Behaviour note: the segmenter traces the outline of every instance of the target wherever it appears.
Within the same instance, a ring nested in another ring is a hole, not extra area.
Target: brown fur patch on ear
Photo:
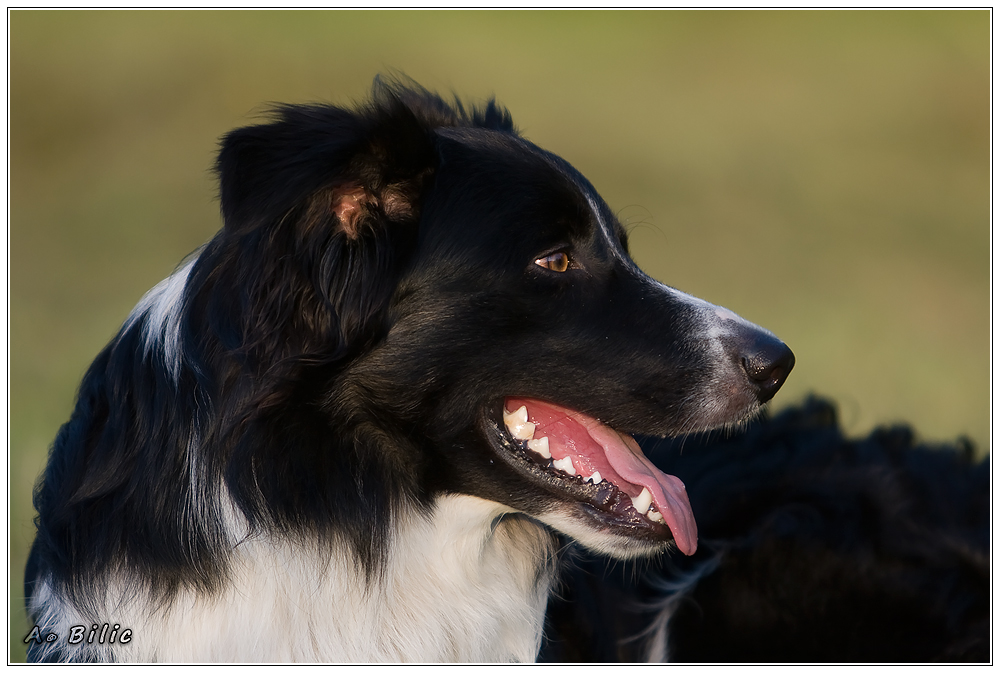
[[[339,223],[341,228],[350,239],[356,239],[359,233],[361,222],[366,215],[367,206],[372,203],[374,199],[361,185],[354,183],[349,183],[334,189],[331,200],[331,211]]]
[[[357,240],[363,227],[382,217],[391,222],[403,222],[413,220],[418,216],[419,191],[427,175],[423,174],[411,181],[405,181],[388,184],[375,192],[354,181],[338,184],[317,195],[310,206],[309,213],[305,219],[307,227],[317,224],[332,215],[338,230],[343,232],[351,240]]]
[[[390,183],[385,187],[380,195],[380,204],[383,211],[389,219],[399,222],[418,219],[420,209],[421,197],[433,175],[433,170],[428,168],[403,181]]]
[[[386,215],[391,220],[399,221],[412,218],[415,214],[414,210],[414,196],[409,192],[413,191],[411,186],[407,184],[388,185],[383,192],[381,202],[382,208]]]

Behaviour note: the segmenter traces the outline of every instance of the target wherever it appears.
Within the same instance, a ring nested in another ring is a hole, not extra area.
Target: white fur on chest
[[[554,548],[549,531],[495,503],[468,496],[442,497],[430,518],[413,514],[397,525],[385,573],[367,581],[346,555],[321,556],[317,550],[289,543],[252,539],[237,545],[227,588],[211,596],[184,591],[159,607],[112,590],[107,595],[108,618],[132,629],[132,643],[111,646],[110,654],[116,661],[323,661],[338,662],[533,661],[539,649],[547,598],[554,578]],[[74,619],[74,610],[63,610],[57,619],[64,627],[87,620]],[[103,659],[110,652],[96,647],[92,653]]]

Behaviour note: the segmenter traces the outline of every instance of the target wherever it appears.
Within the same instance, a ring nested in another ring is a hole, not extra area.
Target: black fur
[[[561,598],[550,601],[547,636],[541,660],[607,662],[643,660],[651,643],[642,635],[668,605],[675,611],[669,622],[668,657],[675,662],[982,662],[990,661],[989,522],[989,462],[976,462],[970,444],[919,445],[905,425],[879,430],[860,440],[844,438],[831,403],[814,399],[733,437],[671,443],[651,439],[644,442],[662,468],[685,479],[701,532],[701,547],[693,558],[671,557],[662,567],[648,562],[610,564],[605,560],[582,554],[565,572]]]

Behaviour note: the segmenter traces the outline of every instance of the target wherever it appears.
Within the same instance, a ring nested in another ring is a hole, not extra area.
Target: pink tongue
[[[537,400],[510,397],[506,402],[507,411],[514,411],[524,405],[527,409],[530,421],[536,424],[535,438],[548,437],[551,456],[557,460],[570,456],[577,472],[585,479],[595,471],[631,497],[637,496],[644,487],[648,489],[658,510],[672,533],[679,550],[686,555],[692,555],[697,547],[697,528],[684,485],[677,477],[661,472],[646,458],[633,438],[617,431],[582,413]]]

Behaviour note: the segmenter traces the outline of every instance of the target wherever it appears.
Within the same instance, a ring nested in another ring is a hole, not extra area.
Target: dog
[[[693,556],[661,556],[658,561],[611,561],[580,550],[568,555],[555,596],[550,600],[541,662],[852,663],[989,662],[991,657],[990,518],[989,460],[977,459],[969,441],[936,444],[918,443],[908,425],[878,428],[864,438],[845,438],[833,402],[813,397],[770,418],[763,414],[740,433],[714,433],[685,441],[638,438],[657,467],[684,479],[700,531],[699,549]]]
[[[27,606],[35,626],[27,640],[32,661],[535,661],[541,645],[545,613],[565,538],[617,560],[697,550],[697,530],[683,482],[653,466],[629,433],[667,437],[742,424],[776,393],[794,365],[794,355],[779,338],[731,313],[645,276],[628,256],[626,231],[592,185],[567,162],[520,137],[508,112],[494,101],[469,109],[407,82],[376,80],[371,100],[353,109],[324,105],[279,105],[267,121],[232,131],[222,139],[217,162],[223,229],[143,299],[83,378],[74,413],[58,434],[34,499],[38,529],[26,572]]]

